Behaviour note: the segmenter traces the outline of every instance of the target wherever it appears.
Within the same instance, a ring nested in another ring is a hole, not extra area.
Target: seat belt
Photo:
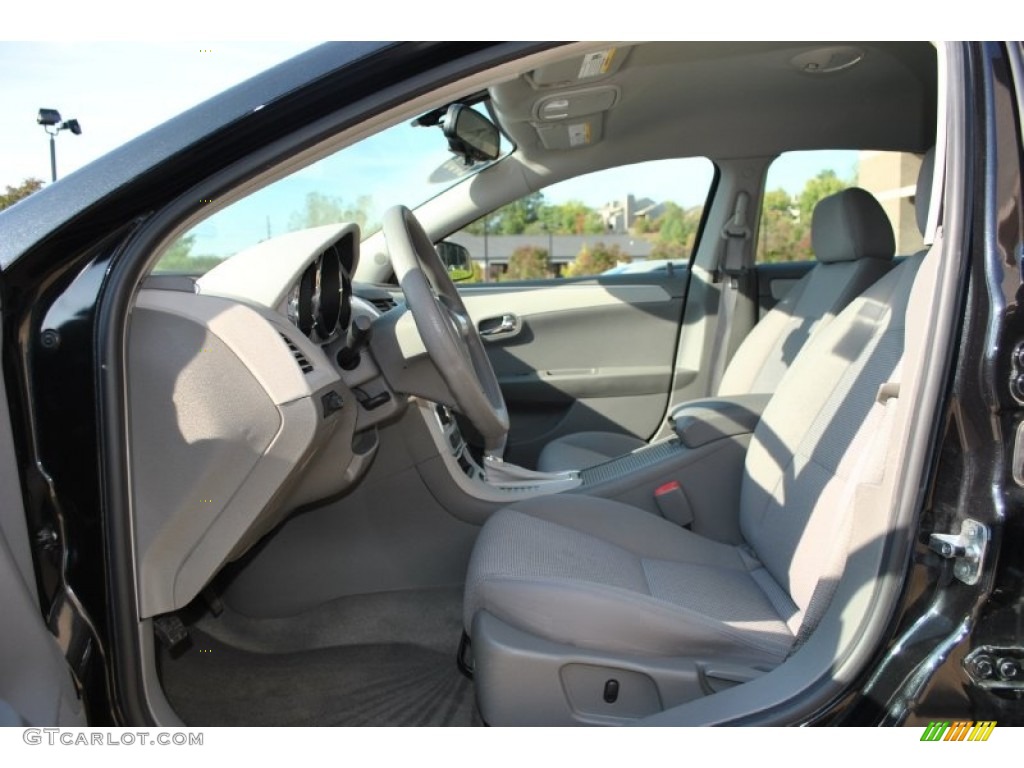
[[[718,308],[718,319],[712,351],[711,370],[709,389],[711,395],[716,395],[728,361],[733,320],[741,279],[746,271],[746,252],[751,233],[747,224],[748,192],[740,191],[736,197],[733,215],[721,232],[721,236],[725,243],[714,281],[720,283],[720,292]]]

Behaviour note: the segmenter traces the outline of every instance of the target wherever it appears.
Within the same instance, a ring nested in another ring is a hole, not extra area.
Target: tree
[[[37,178],[28,178],[16,187],[6,185],[6,191],[0,195],[0,210],[6,209],[22,199],[27,197],[42,188],[43,182]]]
[[[646,216],[638,216],[634,221],[632,228],[632,234],[639,236],[657,231],[656,226],[653,221]]]
[[[784,189],[779,188],[765,193],[757,250],[757,261],[769,263],[797,261],[809,259],[811,257],[800,248],[806,226],[797,218],[794,200]]]
[[[527,230],[528,226],[539,221],[540,213],[544,206],[543,193],[537,192],[521,198],[504,206],[496,212],[497,216],[493,226],[489,231],[494,234],[509,235],[523,234]]]
[[[624,254],[618,245],[608,246],[600,242],[589,248],[585,243],[573,262],[566,267],[565,274],[569,277],[576,277],[599,274],[621,263],[628,263],[632,260],[628,255]]]
[[[570,200],[562,204],[546,206],[542,209],[540,216],[543,226],[540,230],[556,234],[572,235],[599,234],[604,232],[604,222],[598,213],[580,201]]]
[[[561,204],[550,205],[544,200],[543,193],[536,192],[505,205],[465,226],[463,231],[481,237],[486,232],[491,235],[550,234],[600,234],[604,232],[604,223],[597,212],[580,201],[571,200]]]
[[[319,192],[309,192],[306,197],[303,209],[293,212],[289,218],[289,230],[294,231],[324,225],[338,223],[357,223],[362,229],[367,226],[373,206],[371,197],[366,195],[358,197],[354,205],[347,205],[343,198],[330,196]]]
[[[522,246],[514,250],[509,259],[508,267],[501,279],[506,280],[517,280],[544,279],[552,276],[552,270],[548,250],[530,246]]]
[[[493,212],[477,219],[463,227],[462,231],[468,234],[483,236],[485,233],[485,228],[488,233],[493,231],[492,226],[492,222],[496,220],[497,212]]]
[[[664,211],[655,222],[658,233],[658,240],[649,257],[653,259],[686,259],[692,250],[700,223],[702,209],[698,206],[686,210],[673,202],[665,202]]]
[[[190,274],[197,274],[204,273],[224,260],[220,257],[209,255],[192,256],[191,251],[195,241],[195,234],[181,236],[164,254],[157,265],[157,271]]]
[[[813,210],[819,201],[833,194],[849,187],[850,183],[839,178],[834,170],[826,169],[807,181],[796,202],[801,222],[805,222],[809,227],[813,214]]]
[[[525,233],[531,225],[536,225],[545,206],[543,193],[536,192],[505,205],[467,225],[463,231],[476,235],[482,235],[486,232],[491,235],[513,235]]]

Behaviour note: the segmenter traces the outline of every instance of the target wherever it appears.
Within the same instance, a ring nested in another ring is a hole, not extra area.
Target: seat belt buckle
[[[654,491],[654,499],[662,516],[667,519],[683,527],[691,527],[694,518],[692,509],[680,483],[673,480],[658,486]]]

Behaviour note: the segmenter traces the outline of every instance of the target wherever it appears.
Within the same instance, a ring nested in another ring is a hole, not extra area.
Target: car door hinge
[[[1018,486],[1024,487],[1024,420],[1018,426],[1016,430],[1012,457],[1011,462],[1011,473],[1014,480]],[[1024,373],[1020,377],[1022,387],[1024,387]]]
[[[60,544],[60,537],[53,527],[49,526],[44,526],[36,532],[35,539],[36,545],[41,549],[48,552],[57,548]]]
[[[1024,405],[1024,341],[1019,341],[1013,348],[1011,352],[1010,361],[1009,391],[1011,395],[1018,404]]]
[[[1006,690],[1024,691],[1024,648],[1017,646],[994,646],[987,645],[976,648],[962,660],[965,670],[975,684],[984,688]]]
[[[990,536],[988,527],[970,518],[962,522],[960,534],[931,533],[928,546],[942,557],[954,560],[954,576],[966,585],[974,585],[979,581]]]

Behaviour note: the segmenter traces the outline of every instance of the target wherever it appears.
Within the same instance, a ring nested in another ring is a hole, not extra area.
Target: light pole
[[[77,119],[62,120],[60,113],[56,109],[40,108],[37,117],[37,123],[43,126],[49,136],[50,148],[51,172],[52,181],[57,181],[55,137],[62,130],[69,130],[75,135],[81,135],[82,129]]]

